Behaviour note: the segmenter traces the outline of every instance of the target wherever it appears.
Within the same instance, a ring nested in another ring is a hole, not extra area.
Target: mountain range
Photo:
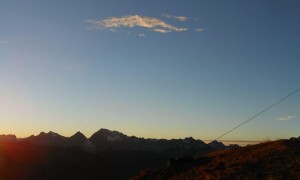
[[[128,136],[120,132],[106,129],[101,129],[88,138],[79,131],[70,137],[65,137],[57,133],[51,131],[47,133],[43,132],[37,135],[33,135],[26,138],[18,138],[14,135],[0,135],[0,179],[128,179],[137,174],[143,169],[160,167],[170,159],[183,156],[208,153],[215,150],[212,144],[206,144],[202,141],[191,138],[165,140],[167,139],[150,139],[140,138],[133,136]],[[222,147],[228,148],[223,145]]]
[[[51,146],[70,147],[77,146],[83,148],[86,152],[92,153],[110,150],[124,150],[147,151],[153,151],[159,153],[170,153],[175,156],[176,155],[188,154],[195,153],[210,151],[214,149],[218,150],[222,149],[235,148],[239,146],[235,145],[226,146],[220,142],[214,141],[208,144],[207,144],[200,140],[196,140],[191,137],[183,139],[173,139],[169,140],[163,139],[150,139],[140,138],[133,136],[128,136],[120,132],[106,129],[103,128],[93,134],[89,139],[79,131],[70,137],[65,137],[57,133],[50,131],[48,133],[42,132],[36,136],[32,135],[26,138],[22,138],[18,139],[15,135],[0,135],[0,142],[29,142],[35,145],[48,147]]]
[[[167,139],[150,139],[140,138],[133,136],[128,136],[120,132],[106,129],[101,129],[88,138],[79,131],[70,137],[65,137],[51,131],[47,133],[43,132],[35,136],[33,135],[26,138],[18,138],[14,135],[0,135],[0,179],[99,179],[132,179],[136,180],[147,179],[265,179],[299,179],[300,175],[300,137],[287,140],[282,140],[267,142],[255,145],[240,147],[236,145],[225,146],[223,143],[216,141],[206,144],[202,141],[191,138],[165,140]]]

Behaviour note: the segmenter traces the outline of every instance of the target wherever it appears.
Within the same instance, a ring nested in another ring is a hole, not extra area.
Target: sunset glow
[[[299,2],[291,1],[283,5],[278,1],[202,1],[198,0],[186,1],[179,0],[165,1],[124,1],[108,0],[76,1],[54,0],[43,2],[34,0],[24,1],[2,1],[0,8],[0,134],[14,134],[18,137],[25,137],[42,132],[54,131],[64,136],[70,136],[79,130],[89,137],[101,128],[117,130],[131,136],[166,139],[192,137],[205,140],[213,139],[267,107],[300,86],[299,80],[300,54],[300,20]],[[300,94],[299,92],[279,105],[229,134],[223,139],[230,140],[244,140],[263,141],[298,136],[300,125],[299,120]]]

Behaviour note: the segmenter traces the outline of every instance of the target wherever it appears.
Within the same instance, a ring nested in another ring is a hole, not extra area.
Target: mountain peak
[[[47,134],[43,131],[41,132],[40,133],[38,136],[42,136]],[[34,136],[36,135],[31,135]]]
[[[86,140],[87,139],[86,136],[79,131],[77,132],[69,138],[76,138],[79,139],[77,138],[84,139]]]
[[[72,136],[77,135],[84,135],[79,131],[78,131]]]
[[[92,135],[89,139],[90,139],[92,143],[97,144],[102,143],[100,142],[105,142],[110,141],[110,142],[114,141],[118,141],[124,139],[125,139],[129,136],[123,134],[123,133],[116,131],[109,130],[107,129],[101,128],[101,129]]]
[[[78,132],[77,132],[69,138],[70,141],[68,142],[72,145],[80,145],[87,141],[86,135],[85,137],[79,130]]]
[[[107,133],[118,132],[118,131],[106,129],[105,128],[101,128],[98,132]]]
[[[207,144],[209,145],[209,146],[217,150],[221,150],[226,148],[226,146],[221,142],[219,142],[215,140]]]
[[[47,134],[53,137],[61,136],[59,134],[52,131],[49,131]]]
[[[196,140],[192,137],[187,137],[183,140],[191,141],[195,141]]]
[[[122,133],[114,130],[104,129],[106,128],[101,128],[98,132],[94,133],[100,134],[104,136],[115,136],[113,137],[118,136],[127,136]]]

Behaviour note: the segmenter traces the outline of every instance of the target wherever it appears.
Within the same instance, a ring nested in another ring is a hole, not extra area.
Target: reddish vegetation
[[[268,142],[256,145],[240,148],[230,150],[218,151],[207,154],[206,156],[194,158],[182,158],[168,163],[167,167],[155,170],[145,170],[138,176],[132,179],[300,179],[300,141],[296,140],[280,140],[273,142]]]

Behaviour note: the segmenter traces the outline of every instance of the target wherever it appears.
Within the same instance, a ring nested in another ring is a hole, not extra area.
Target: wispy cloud
[[[167,33],[172,31],[164,29],[163,29],[155,28],[157,29],[153,29],[153,31],[161,33]]]
[[[2,40],[0,40],[0,45],[4,45],[8,44],[8,41]]]
[[[294,119],[297,117],[294,115],[290,115],[286,116],[278,118],[279,121],[289,121]]]
[[[129,16],[115,17],[110,17],[106,19],[100,20],[85,20],[86,23],[90,24],[93,28],[98,29],[107,29],[112,31],[116,31],[117,28],[125,27],[129,28],[140,27],[149,29],[155,32],[161,33],[174,32],[181,32],[189,30],[186,28],[180,28],[167,23],[159,19],[150,17],[144,17],[137,15],[127,15]]]
[[[202,28],[198,28],[194,31],[199,32],[203,32],[206,31]]]
[[[163,14],[164,17],[179,20],[177,21],[182,21],[183,22],[188,20],[188,18],[184,16],[178,16],[167,14]]]

